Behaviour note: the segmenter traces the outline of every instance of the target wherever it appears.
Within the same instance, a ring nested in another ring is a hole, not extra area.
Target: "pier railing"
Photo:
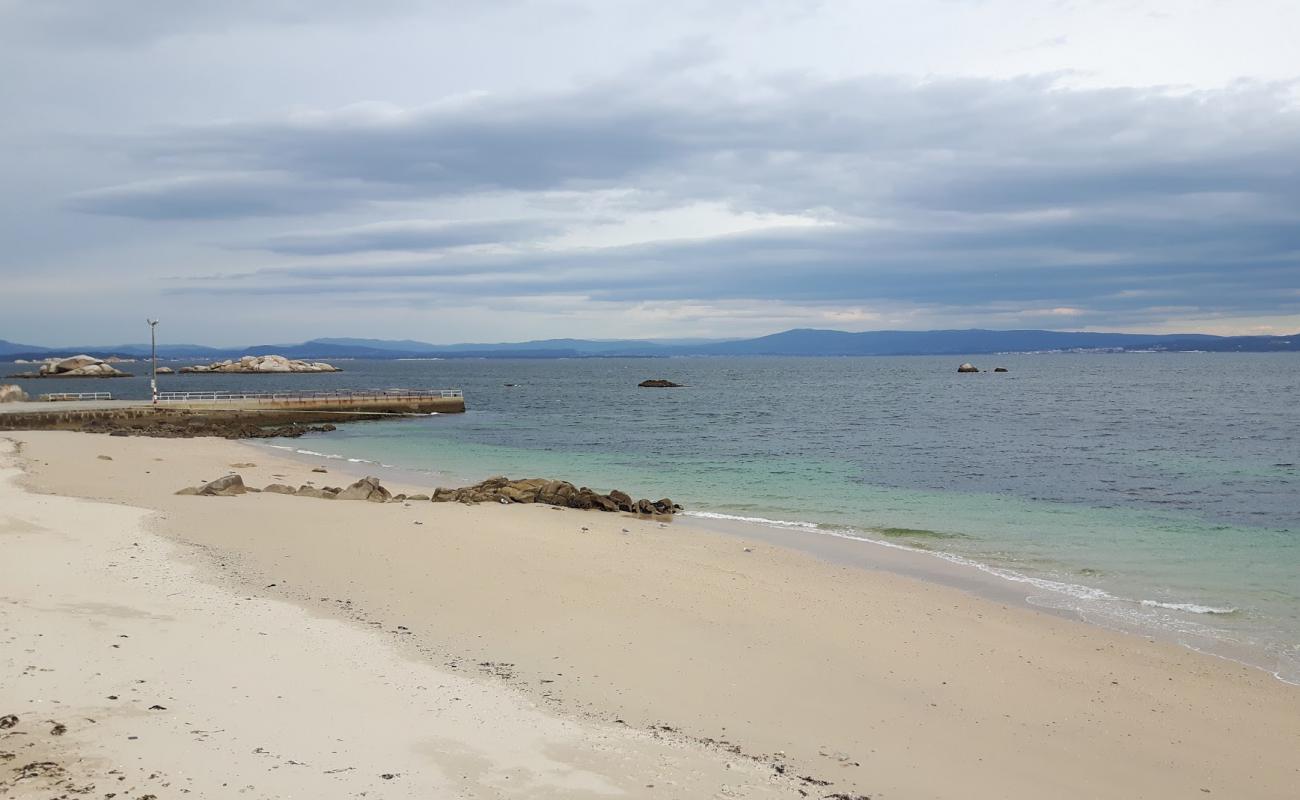
[[[63,401],[88,401],[111,400],[113,396],[109,392],[89,392],[87,393],[49,393],[39,395],[39,400],[52,402]]]
[[[422,390],[407,389],[330,391],[310,392],[258,392],[174,391],[160,392],[158,396],[159,403],[192,403],[238,401],[274,404],[299,402],[324,405],[335,404],[343,405],[360,402],[365,403],[389,401],[417,401],[436,398],[445,399],[463,398],[463,391],[456,389]]]

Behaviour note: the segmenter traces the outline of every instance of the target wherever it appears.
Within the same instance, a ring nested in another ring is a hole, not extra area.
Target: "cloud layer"
[[[397,303],[438,313],[532,308],[538,336],[581,332],[563,326],[597,325],[600,335],[726,334],[728,330],[663,327],[705,317],[850,325],[942,326],[958,315],[966,324],[1149,328],[1235,318],[1238,329],[1300,318],[1300,91],[1296,80],[1233,80],[1213,86],[1088,85],[1066,68],[1023,75],[885,74],[877,70],[761,70],[718,33],[723,18],[669,3],[651,15],[648,6],[502,2],[436,17],[423,5],[393,0],[364,11],[352,3],[239,3],[201,9],[137,0],[108,13],[97,3],[40,4],[10,1],[0,14],[22,37],[24,62],[90,56],[103,65],[105,124],[56,125],[83,84],[59,81],[57,64],[10,93],[31,112],[7,139],[16,158],[7,198],[8,278],[33,304],[58,291],[60,274],[111,273],[122,287],[146,287],[168,303],[201,308],[205,298],[243,308],[289,296],[310,297],[371,324]],[[209,87],[217,111],[172,93],[172,113],[138,119],[112,109],[137,102],[144,69],[164,94],[169,64],[180,72],[209,65],[206,49],[224,41],[275,44],[310,67],[333,55],[332,47],[384,47],[410,28],[425,36],[434,20],[504,54],[531,29],[584,32],[621,27],[609,42],[633,42],[632,26],[670,26],[683,35],[647,54],[598,54],[617,68],[542,77],[565,53],[483,82],[430,68],[423,52],[411,51],[409,73],[386,73],[367,94],[266,71],[266,95],[253,83]],[[851,4],[748,4],[733,20],[760,40],[802,35],[836,15],[852,23]],[[1056,52],[1090,31],[1073,28],[1035,37],[1022,53]],[[979,4],[941,3],[933,8],[972,20]],[[311,332],[423,335],[407,328]],[[300,102],[298,89],[343,102]],[[40,105],[39,83],[63,103]],[[649,328],[621,329],[637,312]],[[736,334],[764,332],[755,321]]]

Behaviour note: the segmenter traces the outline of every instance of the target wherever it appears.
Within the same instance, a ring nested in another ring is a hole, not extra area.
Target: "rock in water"
[[[27,394],[17,385],[10,384],[8,385],[0,385],[0,403],[17,402],[25,401],[29,399]]]
[[[1003,367],[998,367],[993,370],[993,372],[998,373],[1006,373],[1010,371],[1007,368]]]
[[[241,476],[237,474],[232,474],[208,483],[198,489],[198,494],[204,496],[232,496],[244,494],[247,490]]]
[[[649,379],[641,382],[637,385],[642,388],[679,388],[683,385],[664,379]]]
[[[389,491],[380,485],[379,479],[372,477],[365,477],[338,493],[337,499],[344,500],[364,500],[374,502],[388,502],[392,496]]]
[[[131,377],[128,373],[122,372],[103,360],[87,355],[78,355],[66,358],[50,358],[42,362],[37,373],[24,373],[18,377]]]
[[[957,371],[960,373],[979,373],[979,369],[972,364],[968,362],[960,365]]]

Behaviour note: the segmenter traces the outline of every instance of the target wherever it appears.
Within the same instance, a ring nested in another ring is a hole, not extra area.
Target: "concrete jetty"
[[[304,426],[442,413],[462,413],[465,409],[464,396],[459,390],[386,390],[288,393],[161,392],[157,405],[147,400],[77,400],[13,402],[0,405],[0,430],[75,430],[167,435],[196,435],[243,436],[260,435],[257,431],[274,429],[274,435],[292,435],[292,430]]]

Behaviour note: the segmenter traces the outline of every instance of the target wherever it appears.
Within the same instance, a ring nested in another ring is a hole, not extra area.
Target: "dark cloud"
[[[352,205],[369,197],[371,193],[359,194],[357,188],[338,184],[326,185],[277,173],[226,173],[184,176],[131,183],[83,192],[69,197],[65,203],[70,209],[85,213],[153,220],[210,220],[307,214],[333,210]]]
[[[553,253],[534,249],[512,256],[448,257],[405,266],[320,267],[308,264],[266,272],[282,285],[312,291],[476,293],[482,295],[577,294],[608,300],[745,299],[828,302],[1087,304],[1118,311],[1135,304],[1122,293],[1157,288],[1179,305],[1294,314],[1300,272],[1300,116],[1287,86],[1247,84],[1197,94],[1156,89],[1068,90],[1048,79],[908,81],[884,78],[821,82],[790,78],[754,87],[623,81],[545,96],[485,96],[414,110],[363,108],[278,121],[236,123],[175,130],[135,142],[133,156],[157,170],[241,170],[239,180],[206,179],[99,190],[74,201],[83,211],[155,218],[301,213],[381,199],[451,198],[485,192],[526,197],[546,191],[625,190],[666,208],[711,200],[738,211],[814,215],[839,224],[712,239]],[[267,249],[299,255],[443,248],[492,241],[520,241],[548,235],[503,224],[495,227],[372,226],[326,234],[280,236],[262,244]],[[260,186],[248,176],[276,175],[272,186]],[[265,281],[250,281],[250,291],[267,292]],[[422,278],[440,276],[436,290]],[[240,292],[238,279],[222,291]]]
[[[253,247],[273,252],[297,255],[318,255],[380,251],[422,251],[482,244],[512,243],[555,235],[563,228],[553,223],[528,220],[501,220],[472,222],[438,222],[416,221],[382,223],[322,232],[289,233],[265,239]]]

